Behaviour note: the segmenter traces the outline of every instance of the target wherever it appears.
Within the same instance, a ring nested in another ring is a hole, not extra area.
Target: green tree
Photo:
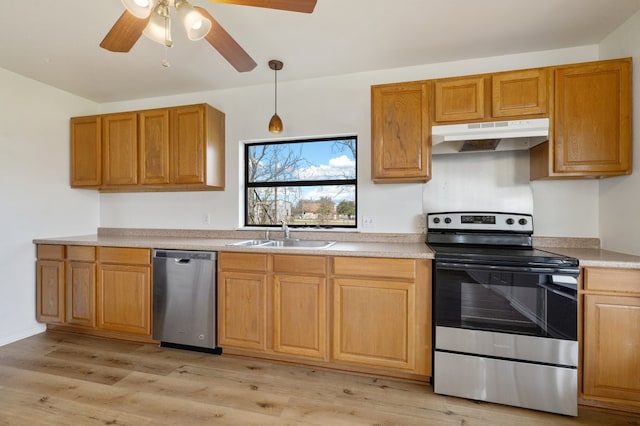
[[[338,204],[337,209],[337,213],[341,215],[345,215],[349,217],[350,218],[355,215],[355,202],[350,200],[343,200]]]
[[[333,215],[335,205],[331,198],[327,196],[322,196],[319,201],[319,207],[317,213],[321,222],[325,222],[330,219]]]

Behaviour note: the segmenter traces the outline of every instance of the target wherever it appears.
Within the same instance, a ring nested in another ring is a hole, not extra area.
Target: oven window
[[[465,269],[463,270],[436,268],[435,277],[435,307],[436,325],[460,328],[574,340],[577,338],[577,290],[555,286],[552,275],[535,273],[490,271]]]

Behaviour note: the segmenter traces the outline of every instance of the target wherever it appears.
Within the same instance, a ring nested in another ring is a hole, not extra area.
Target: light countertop
[[[333,245],[327,248],[255,247],[234,246],[229,244],[252,238],[225,238],[154,236],[100,235],[85,235],[57,238],[35,239],[34,243],[41,244],[85,245],[96,246],[129,247],[215,251],[285,254],[298,254],[336,256],[357,256],[426,259],[433,259],[433,252],[424,242],[364,241],[338,241]]]
[[[239,252],[297,254],[339,256],[355,256],[430,259],[434,259],[434,251],[425,244],[423,234],[388,234],[296,231],[294,237],[303,239],[335,240],[336,244],[327,248],[271,247],[246,247],[229,245],[243,240],[264,238],[264,231],[220,231],[174,230],[100,228],[97,234],[54,238],[33,239],[35,244],[51,244],[149,248]],[[534,246],[540,249],[577,258],[581,266],[640,269],[640,256],[599,249],[597,245],[598,241],[593,239],[559,238],[534,238]],[[279,232],[273,231],[272,236],[277,239]]]

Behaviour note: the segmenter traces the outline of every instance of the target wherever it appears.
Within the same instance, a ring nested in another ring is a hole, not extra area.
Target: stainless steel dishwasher
[[[213,252],[155,249],[153,257],[153,338],[160,341],[162,346],[219,354],[223,351],[217,347],[216,320],[216,271],[217,253]]]

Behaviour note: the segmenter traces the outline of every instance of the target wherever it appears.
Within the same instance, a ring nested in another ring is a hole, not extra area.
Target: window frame
[[[249,192],[251,188],[284,187],[291,187],[334,186],[354,186],[354,198],[355,208],[353,225],[320,225],[322,224],[311,225],[287,223],[288,227],[295,228],[326,229],[348,229],[355,230],[358,226],[358,162],[357,155],[358,151],[357,146],[358,138],[357,134],[348,134],[339,136],[326,136],[272,140],[250,141],[245,142],[243,148],[243,197],[243,227],[251,228],[280,227],[280,224],[249,224]],[[351,179],[333,179],[311,180],[281,181],[273,181],[249,182],[249,150],[251,146],[325,142],[348,140],[353,138],[355,146],[354,156],[355,166],[355,178]]]

